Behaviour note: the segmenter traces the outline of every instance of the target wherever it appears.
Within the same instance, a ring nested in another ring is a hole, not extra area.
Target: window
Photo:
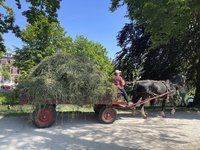
[[[10,60],[7,60],[7,65],[9,63],[10,65]]]
[[[9,79],[5,78],[6,83],[9,83]]]
[[[19,74],[19,69],[17,69],[17,74]]]
[[[1,58],[0,60],[0,65],[1,63]]]
[[[11,69],[11,74],[13,74],[13,66]]]
[[[19,79],[15,77],[15,81],[14,79],[15,84],[17,84]]]
[[[11,53],[7,53],[7,56],[10,57],[11,57],[12,54]]]
[[[4,76],[2,76],[1,84],[2,83],[4,83]]]

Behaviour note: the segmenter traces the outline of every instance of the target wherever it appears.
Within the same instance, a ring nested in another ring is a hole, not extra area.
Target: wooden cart
[[[169,94],[169,92],[167,92],[161,95],[135,103],[131,105],[127,105],[126,102],[121,100],[121,92],[118,92],[117,95],[117,99],[113,101],[104,101],[98,102],[94,104],[94,111],[99,115],[99,119],[102,123],[106,124],[110,124],[114,122],[117,118],[117,113],[116,109],[120,109],[131,108],[131,109],[135,106],[139,104],[145,103],[154,99],[162,97],[167,94]],[[56,119],[56,105],[60,103],[56,103],[56,101],[52,101],[51,103],[47,103],[35,109],[33,113],[33,122],[37,128],[44,128],[49,127],[55,123]],[[31,104],[31,101],[28,100],[26,96],[26,92],[21,92],[19,96],[20,102],[18,103],[23,104]],[[67,102],[65,103],[61,103],[64,104],[71,104]],[[86,102],[85,102],[84,104],[90,104]]]

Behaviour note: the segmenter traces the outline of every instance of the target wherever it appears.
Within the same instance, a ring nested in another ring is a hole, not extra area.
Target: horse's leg
[[[141,114],[145,120],[147,117],[145,114],[144,108],[144,104],[142,104],[140,105],[141,109]],[[149,94],[146,94],[142,96],[142,101],[148,98],[149,96]]]
[[[144,111],[144,104],[139,105],[141,106],[141,114],[145,120],[147,118]]]
[[[132,115],[134,118],[136,110],[136,106],[134,106],[132,110]]]
[[[167,99],[163,98],[162,104],[162,108],[161,115],[164,119],[166,117],[164,113],[165,104],[166,100]]]
[[[173,109],[172,109],[170,114],[173,115],[174,115],[176,107],[176,104],[173,98],[171,97],[169,97],[169,101],[174,105]]]
[[[134,106],[132,111],[132,115],[134,118],[136,110],[136,106]],[[136,103],[137,103],[140,98],[140,96],[137,96],[135,101],[133,102]]]

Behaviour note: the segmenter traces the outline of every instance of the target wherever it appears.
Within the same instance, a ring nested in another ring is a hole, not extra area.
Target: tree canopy
[[[32,24],[36,22],[40,21],[41,18],[39,17],[43,16],[47,17],[49,22],[58,22],[57,17],[58,17],[57,10],[60,9],[60,2],[63,0],[27,0],[25,1],[31,3],[31,5],[28,10],[22,12],[22,15],[26,16],[28,24]]]
[[[78,36],[76,36],[75,40],[74,40],[71,48],[72,52],[72,53],[80,55],[84,55],[85,56],[95,64],[97,65],[99,69],[103,71],[103,72],[107,74],[109,80],[112,76],[113,66],[111,63],[111,58],[108,57],[107,54],[108,53],[106,49],[103,45],[97,42],[96,43],[91,40],[90,41],[82,35]]]
[[[111,0],[111,4],[110,11],[114,11],[119,7],[125,4],[129,4],[131,11],[132,12],[126,15],[126,16],[130,18],[135,20],[136,24],[140,25],[145,23],[149,25],[145,28],[145,34],[149,34],[150,32],[151,36],[150,39],[152,43],[151,46],[153,48],[160,45],[169,43],[172,38],[177,39],[182,39],[182,35],[188,30],[188,27],[192,27],[192,24],[195,24],[198,16],[200,12],[200,5],[199,0],[174,0],[176,1],[168,0],[159,1],[149,0]],[[120,1],[122,1],[121,5]]]
[[[125,16],[133,20],[138,26],[146,24],[143,35],[150,35],[149,39],[150,43],[147,53],[145,62],[144,67],[143,77],[152,76],[157,76],[159,75],[163,77],[169,70],[175,72],[179,70],[187,73],[188,81],[192,81],[196,85],[195,104],[200,105],[200,54],[199,35],[200,27],[200,4],[198,0],[179,0],[175,1],[167,0],[162,1],[146,0],[111,0],[111,5],[110,9],[112,12],[122,5],[127,4],[129,13]],[[147,68],[153,69],[151,71]],[[151,72],[157,70],[157,72]]]
[[[3,34],[8,32],[11,31],[15,34],[16,37],[20,37],[20,29],[18,25],[14,25],[15,19],[15,15],[16,15],[13,10],[12,8],[7,5],[5,5],[5,1],[7,0],[0,0],[0,8],[2,8],[7,12],[5,13],[0,13],[0,54],[4,54],[2,53],[6,52],[6,46],[4,44]],[[18,0],[15,1],[18,2]]]
[[[23,11],[22,14],[22,15],[26,16],[27,20],[28,23],[31,24],[40,20],[42,15],[47,17],[49,22],[58,22],[57,17],[58,16],[56,12],[60,7],[60,1],[63,1],[61,0],[26,0],[27,3],[31,3],[31,5],[28,10]],[[5,5],[6,0],[0,0],[0,7],[1,7],[7,12],[5,13],[0,13],[0,27],[1,25],[0,32],[0,52],[6,52],[6,48],[4,44],[3,34],[8,32],[11,31],[15,34],[16,37],[20,37],[21,33],[19,26],[14,24],[15,22],[15,14],[12,8],[7,5]],[[21,5],[20,0],[15,0],[16,4],[18,7],[18,9],[21,9]]]
[[[24,43],[23,47],[21,49],[16,47],[15,49],[16,55],[14,56],[15,58],[15,63],[14,65],[19,67],[22,72],[22,74],[26,74],[30,72],[33,67],[35,66],[43,59],[54,54],[54,53],[60,49],[62,49],[67,52],[71,52],[70,48],[72,45],[72,39],[69,35],[68,37],[65,36],[67,32],[66,31],[65,32],[63,27],[61,27],[59,22],[53,22],[49,23],[48,18],[44,16],[40,16],[40,20],[32,24],[32,25],[28,24],[26,25],[26,29],[23,29],[21,38]]]

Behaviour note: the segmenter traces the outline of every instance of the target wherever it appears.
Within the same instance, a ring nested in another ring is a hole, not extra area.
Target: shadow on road
[[[153,112],[147,113],[148,118],[144,120],[141,116],[138,111],[135,117],[131,117],[130,113],[118,113],[118,119],[112,124],[101,124],[97,115],[93,113],[84,113],[75,115],[73,120],[69,114],[58,115],[56,123],[52,127],[43,129],[37,129],[31,122],[27,123],[28,116],[20,117],[4,117],[0,119],[0,149],[56,149],[63,150],[61,149],[84,150],[93,149],[97,150],[104,149],[108,150],[133,149],[176,149],[178,145],[183,147],[194,142],[196,142],[195,139],[199,139],[200,131],[197,126],[200,124],[200,114],[195,112],[176,112],[174,116],[170,116],[166,111],[167,118],[162,118],[158,112]]]

